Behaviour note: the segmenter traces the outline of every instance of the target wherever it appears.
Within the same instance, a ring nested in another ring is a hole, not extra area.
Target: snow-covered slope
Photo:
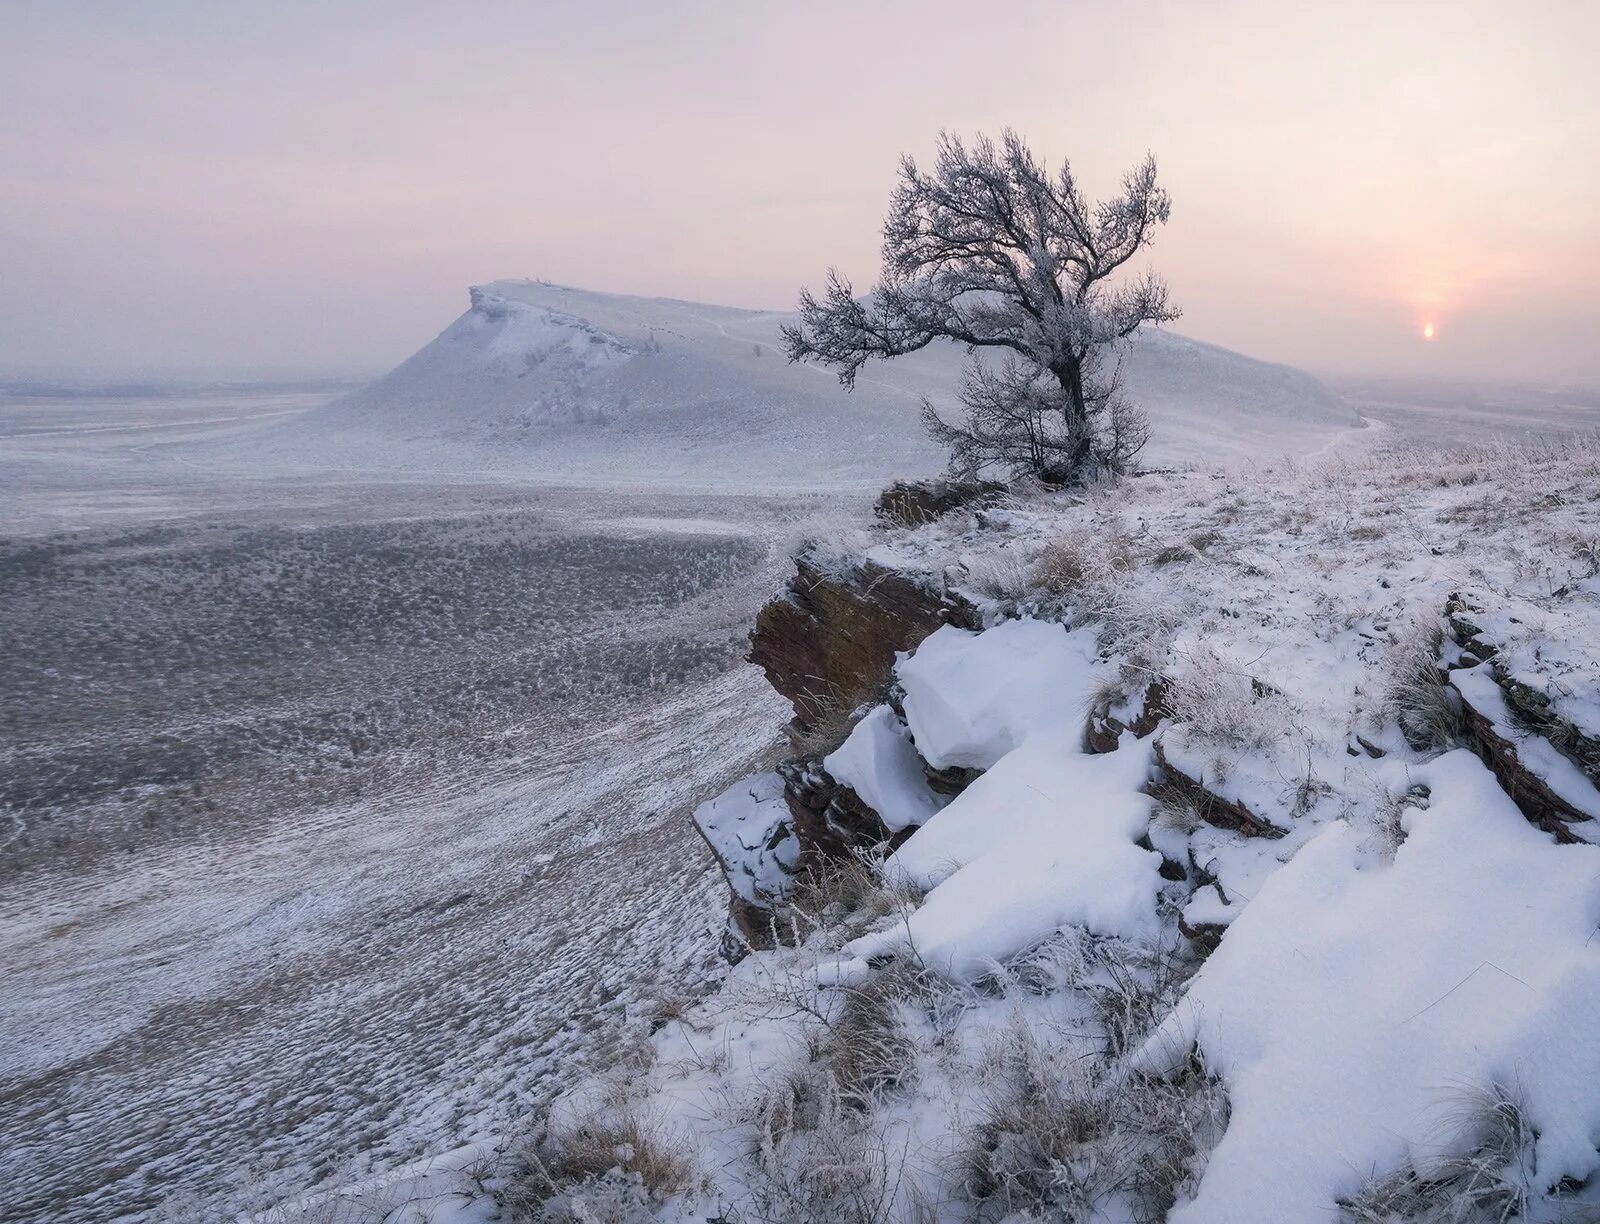
[[[880,523],[816,548],[783,600],[804,602],[825,645],[860,662],[863,619],[837,609],[919,575],[929,604],[961,615],[898,653],[878,681],[883,703],[823,736],[851,794],[812,766],[818,719],[776,771],[794,819],[774,824],[747,807],[761,862],[797,862],[789,881],[759,881],[773,924],[713,995],[659,1023],[644,1055],[561,1098],[509,1187],[532,1186],[554,1218],[830,1220],[996,1224],[1027,1219],[1109,1224],[1398,1224],[1402,1221],[1572,1221],[1600,1219],[1600,1040],[1587,1020],[1600,1005],[1600,657],[1600,509],[1592,496],[1600,445],[1584,440],[1443,454],[1398,449],[1359,460],[1146,476],[1082,496],[1029,493],[908,529]],[[738,839],[726,818],[754,778],[706,805],[725,844]],[[858,810],[868,792],[896,815],[876,828]],[[854,861],[822,846],[859,828]]]
[[[471,289],[471,308],[434,340],[388,375],[302,419],[269,430],[274,445],[323,461],[379,468],[455,468],[622,482],[809,485],[865,482],[937,470],[942,456],[915,419],[923,396],[948,403],[964,354],[953,345],[867,368],[849,394],[826,369],[787,363],[779,345],[779,328],[791,315],[585,291],[529,281],[501,281]],[[1146,460],[1168,464],[1240,453],[1304,454],[1317,450],[1361,419],[1311,376],[1170,334],[1150,334],[1133,345],[1125,369],[1128,388],[1153,416],[1157,433]]]

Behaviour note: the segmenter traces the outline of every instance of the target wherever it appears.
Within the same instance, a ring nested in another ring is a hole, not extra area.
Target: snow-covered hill
[[[452,468],[619,482],[809,486],[861,482],[935,471],[943,458],[915,419],[923,396],[948,403],[964,354],[953,345],[867,368],[849,394],[825,368],[789,364],[782,355],[778,329],[791,315],[587,291],[528,281],[501,281],[471,289],[471,307],[436,339],[383,378],[271,433],[276,443],[319,460],[395,469]],[[1361,418],[1308,374],[1166,333],[1151,333],[1132,346],[1125,368],[1128,389],[1151,414],[1157,430],[1147,461],[1170,463],[1238,454],[1306,454],[1322,448]]]

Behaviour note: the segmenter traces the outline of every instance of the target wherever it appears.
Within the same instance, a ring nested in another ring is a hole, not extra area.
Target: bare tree
[[[959,138],[941,132],[931,174],[904,157],[884,228],[881,281],[869,299],[857,299],[849,281],[831,269],[822,300],[802,289],[799,323],[782,329],[789,360],[814,360],[836,369],[847,388],[868,358],[897,358],[945,338],[967,345],[971,358],[960,390],[966,421],[950,423],[926,400],[923,417],[935,437],[950,447],[953,468],[971,471],[993,463],[1059,483],[1081,478],[1095,467],[1122,469],[1148,437],[1147,425],[1120,390],[1118,350],[1142,326],[1177,319],[1164,282],[1152,272],[1117,276],[1169,218],[1170,204],[1151,155],[1124,177],[1120,195],[1093,205],[1084,198],[1067,163],[1054,176],[1009,129],[998,144],[980,136],[970,148]],[[1003,350],[1004,361],[983,362],[979,350]]]

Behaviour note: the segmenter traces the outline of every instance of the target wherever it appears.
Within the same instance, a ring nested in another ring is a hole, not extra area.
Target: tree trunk
[[[1075,439],[1070,459],[1071,476],[1075,477],[1081,473],[1089,458],[1091,443],[1087,406],[1083,386],[1081,359],[1070,358],[1060,366],[1052,368],[1062,386],[1066,396],[1065,416],[1069,436]]]

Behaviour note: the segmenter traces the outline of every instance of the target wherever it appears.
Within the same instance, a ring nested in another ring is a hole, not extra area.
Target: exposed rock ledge
[[[1544,691],[1516,676],[1504,660],[1504,645],[1478,623],[1489,619],[1478,605],[1456,593],[1446,606],[1446,619],[1459,650],[1461,664],[1449,672],[1449,686],[1460,698],[1467,740],[1528,819],[1563,842],[1600,842],[1600,740],[1559,714]],[[1499,616],[1491,619],[1516,625],[1513,617]]]
[[[889,684],[896,653],[909,650],[944,623],[969,628],[981,627],[977,612],[968,602],[948,592],[935,576],[909,574],[862,561],[838,571],[823,567],[812,553],[796,557],[796,573],[782,595],[762,607],[752,633],[749,660],[763,668],[774,689],[792,702],[797,730],[813,732],[844,719],[861,704],[880,697]]]

